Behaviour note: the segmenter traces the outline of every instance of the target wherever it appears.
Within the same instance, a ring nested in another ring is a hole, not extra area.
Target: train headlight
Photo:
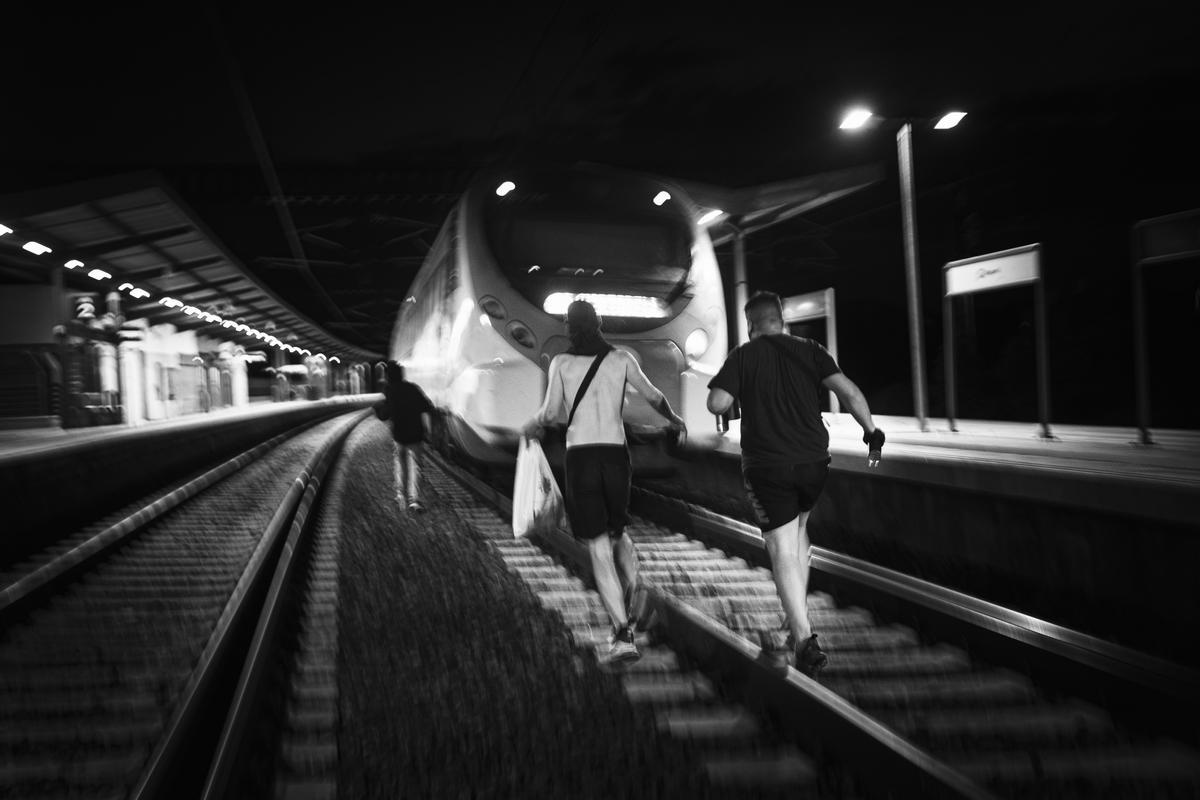
[[[708,350],[710,343],[710,338],[706,331],[702,329],[697,329],[690,333],[685,341],[685,345],[684,349],[687,356],[692,359],[696,359],[702,356]]]
[[[524,347],[532,349],[537,345],[537,339],[533,332],[526,326],[522,323],[514,320],[507,327],[509,333],[516,342]]]

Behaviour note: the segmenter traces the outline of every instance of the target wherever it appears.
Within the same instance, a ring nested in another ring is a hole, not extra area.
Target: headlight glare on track
[[[703,329],[698,328],[690,333],[685,341],[685,345],[684,349],[688,358],[696,359],[702,356],[707,350],[710,344],[710,338],[707,332]]]

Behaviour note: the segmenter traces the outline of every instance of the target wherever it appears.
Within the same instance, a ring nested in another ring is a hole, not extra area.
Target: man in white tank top
[[[524,435],[540,438],[543,428],[555,420],[560,412],[569,419],[566,435],[565,504],[573,535],[587,546],[597,590],[613,624],[614,633],[609,654],[610,662],[631,662],[639,657],[627,603],[637,585],[638,559],[633,542],[623,530],[628,521],[631,469],[622,416],[626,384],[632,385],[668,422],[681,439],[686,436],[686,424],[673,410],[662,392],[650,382],[632,355],[612,347],[600,334],[601,320],[590,303],[578,299],[569,306],[566,319],[571,348],[553,359],[549,367],[547,392],[541,408],[524,427]],[[578,392],[596,361],[600,360],[582,395]]]

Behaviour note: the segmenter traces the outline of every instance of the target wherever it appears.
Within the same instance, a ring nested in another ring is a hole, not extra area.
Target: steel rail
[[[178,771],[184,758],[197,756],[190,749],[202,720],[211,709],[206,708],[224,670],[228,668],[238,634],[261,606],[263,592],[267,589],[291,524],[299,509],[316,469],[327,452],[348,427],[329,437],[320,449],[312,455],[293,481],[255,548],[189,677],[180,699],[164,728],[164,732],[147,761],[129,796],[130,800],[149,800],[160,796]]]
[[[1195,712],[1200,709],[1200,671],[1133,649],[906,574],[814,545],[811,550],[812,584],[819,588],[835,589],[838,595],[883,611],[886,616],[920,617],[923,628],[968,635],[990,656],[1018,662],[1072,692],[1101,697],[1110,705],[1117,701],[1114,689],[1132,684],[1138,690],[1119,706],[1129,717],[1159,724],[1163,716],[1154,708],[1147,708],[1147,696],[1156,698],[1156,706],[1180,708],[1173,730],[1190,731],[1195,725]],[[674,506],[668,518],[716,547],[726,548],[765,567],[769,561],[759,528],[680,500],[635,487],[635,505]]]
[[[155,520],[252,462],[309,424],[305,423],[292,430],[282,433],[186,482],[84,542],[0,590],[0,626],[10,625],[41,598],[101,560]]]
[[[270,587],[234,692],[234,698],[227,715],[204,785],[201,800],[217,800],[226,796],[245,755],[242,746],[254,712],[260,705],[269,663],[278,646],[280,628],[298,571],[306,565],[311,552],[312,529],[309,523],[318,502],[327,474],[340,453],[344,442],[355,427],[373,413],[368,409],[359,414],[334,435],[333,439],[321,454],[307,481],[303,495],[292,521],[281,555],[274,569]]]
[[[815,681],[791,669],[784,676],[763,663],[761,648],[736,634],[711,617],[691,607],[650,580],[642,580],[647,592],[650,615],[673,643],[706,668],[732,678],[751,693],[748,699],[764,710],[781,711],[780,723],[812,750],[832,753],[848,764],[864,759],[873,767],[855,774],[872,793],[882,797],[915,796],[934,798],[993,798],[993,794],[884,726]],[[560,528],[531,537],[570,562],[590,578],[590,561],[584,548],[568,533]],[[464,486],[511,517],[512,501],[498,490],[442,460],[447,472]]]

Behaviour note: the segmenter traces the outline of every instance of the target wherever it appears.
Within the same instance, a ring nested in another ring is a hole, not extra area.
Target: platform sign
[[[947,417],[951,430],[955,430],[956,392],[953,323],[953,300],[955,296],[1032,284],[1034,291],[1039,419],[1042,438],[1053,438],[1049,425],[1049,392],[1044,293],[1040,262],[1040,244],[1032,244],[1020,247],[947,263],[944,267],[943,329],[944,337],[945,382]]]
[[[784,322],[788,324],[824,319],[826,331],[827,348],[833,358],[837,360],[836,306],[834,287],[823,290],[782,298]],[[839,413],[839,404],[836,395],[830,391],[830,413]]]
[[[966,294],[1035,282],[1040,279],[1039,253],[1036,245],[1003,252],[951,262],[945,266],[945,279],[946,295]]]

